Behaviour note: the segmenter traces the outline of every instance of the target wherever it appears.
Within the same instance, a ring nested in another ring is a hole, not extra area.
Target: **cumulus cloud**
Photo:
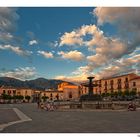
[[[23,56],[28,56],[32,54],[32,52],[30,51],[25,50],[21,49],[21,47],[9,45],[0,45],[0,49],[3,50],[8,50],[12,51],[17,54]]]
[[[77,34],[77,31],[73,31],[69,33],[68,32],[64,33],[64,34],[60,39],[60,46],[67,45],[71,46],[72,45],[82,45],[83,43],[83,41],[81,37],[80,38],[80,34]]]
[[[71,73],[74,75],[79,75],[84,74],[82,75],[90,76],[92,74],[93,70],[93,66],[92,65],[89,65],[85,66],[81,66],[78,68],[73,72]]]
[[[82,82],[86,81],[87,79],[87,75],[82,74],[82,75],[71,76],[59,75],[61,76],[56,76],[55,79],[66,81],[79,83]]]
[[[46,58],[53,58],[54,57],[52,52],[40,51],[38,51],[38,54],[40,54]]]
[[[38,44],[38,41],[36,40],[32,40],[28,42],[30,43],[29,44],[30,46]]]
[[[62,35],[60,39],[60,46],[66,45],[69,46],[82,46],[87,47],[88,50],[92,52],[89,56],[86,56],[88,64],[86,66],[80,67],[75,71],[72,73],[76,76],[83,73],[85,75],[95,72],[97,77],[102,77],[106,76],[106,77],[117,74],[130,72],[139,71],[140,62],[139,61],[140,30],[140,17],[139,19],[140,8],[121,8],[123,7],[115,8],[110,8],[105,7],[101,8],[95,8],[93,11],[94,16],[98,17],[97,18],[98,27],[95,25],[84,25],[79,28],[74,30],[70,32],[67,32]],[[118,31],[115,36],[106,36],[103,31],[99,28],[105,24],[106,23],[113,25],[116,29],[117,27]],[[90,35],[90,39],[86,39],[87,35]],[[100,71],[97,73],[98,69]],[[63,52],[60,54],[64,54]]]
[[[11,40],[13,39],[13,35],[12,34],[16,29],[17,23],[16,25],[18,18],[19,20],[19,16],[16,12],[16,10],[18,9],[14,8],[0,7],[0,41],[4,43],[6,40],[6,42]]]
[[[109,7],[98,7],[93,10],[93,14],[97,16],[98,20],[97,18],[98,24],[100,24],[101,25],[108,22],[108,23],[112,23],[117,24],[125,25],[125,27],[135,28],[135,26],[139,26],[140,21],[139,16],[140,8],[136,7],[111,7],[113,8]],[[125,24],[126,23],[128,24]]]
[[[10,41],[15,37],[10,33],[1,32],[0,35],[0,42],[6,42],[4,41],[8,42]]]
[[[117,35],[124,39],[128,42],[131,42],[131,48],[130,46],[131,52],[135,50],[138,45],[139,47],[140,42],[139,37],[140,39],[140,30],[139,32],[140,24],[140,17],[139,19],[140,8],[136,7],[130,7],[132,8],[124,7],[126,8],[122,7],[111,8],[105,7],[101,8],[95,8],[93,12],[93,14],[97,16],[97,20],[99,25],[103,25],[104,23],[108,23],[116,26],[117,27],[120,34]]]
[[[102,36],[103,32],[99,30],[96,26],[97,25],[84,25],[82,26],[78,29],[76,29],[73,31],[69,33],[68,32],[64,33],[65,34],[61,36],[60,39],[60,46],[67,45],[71,46],[74,45],[80,45],[80,46],[84,45],[89,46],[94,46],[91,43],[92,39],[94,38],[98,38]],[[84,40],[84,37],[87,35],[91,35],[91,37],[92,37],[90,41]]]
[[[105,78],[118,75],[123,74],[130,73],[134,72],[132,73],[138,73],[136,72],[140,70],[139,63],[140,65],[140,54],[137,55],[133,56],[132,56],[128,58],[122,58],[119,60],[113,62],[113,63],[106,67],[101,70],[100,72],[96,73],[96,76],[99,78],[97,79]]]
[[[16,27],[16,22],[19,18],[19,16],[16,12],[16,10],[18,9],[14,8],[1,7],[0,10],[0,31],[9,32],[13,31]]]
[[[7,71],[3,71],[1,72],[0,70],[0,76],[3,77],[10,77],[22,80],[28,80],[34,78],[35,78],[36,74],[36,69],[33,67],[24,67],[26,68],[19,67],[21,68],[17,68],[13,70]]]
[[[62,56],[63,59],[67,59],[75,61],[82,61],[85,57],[82,53],[76,50],[68,52],[65,52],[61,51],[57,53]]]
[[[48,47],[55,48],[59,46],[59,45],[58,41],[50,41],[44,44],[48,46],[50,46]]]
[[[66,33],[61,37],[60,46],[66,44],[64,45],[69,45],[68,41],[67,41],[68,39],[72,40],[74,38],[75,38],[81,41],[80,42],[79,45],[82,45],[87,47],[89,51],[91,51],[95,53],[94,55],[87,56],[87,60],[95,67],[99,67],[108,63],[110,63],[110,61],[114,61],[116,59],[120,58],[125,54],[129,54],[130,52],[130,46],[121,40],[117,38],[110,37],[106,37],[102,31],[95,25],[83,25],[82,27],[69,33]],[[87,35],[89,34],[91,35],[91,39],[90,40],[86,40],[82,38]],[[76,45],[79,43],[74,41],[70,44]],[[63,51],[62,53],[64,54]],[[71,38],[72,36],[72,39]]]

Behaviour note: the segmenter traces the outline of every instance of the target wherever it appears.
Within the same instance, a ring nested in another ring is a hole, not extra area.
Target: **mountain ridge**
[[[11,86],[17,88],[29,88],[38,90],[53,89],[57,89],[58,84],[62,83],[63,82],[68,82],[66,81],[60,80],[50,79],[42,78],[42,77],[30,80],[27,80],[23,81],[15,78],[9,77],[0,77],[0,86]],[[68,83],[70,83],[69,81]]]

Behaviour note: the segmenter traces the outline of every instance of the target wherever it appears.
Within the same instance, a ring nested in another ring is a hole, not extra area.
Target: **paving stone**
[[[33,120],[32,121],[20,123],[21,124],[16,124],[8,127],[3,130],[2,133],[10,133],[8,132],[15,133],[139,133],[140,131],[140,126],[139,128],[140,120],[140,110],[130,112],[125,110],[123,111],[73,111],[75,110],[69,111],[56,111],[48,112],[44,110],[38,109],[36,104],[18,104],[16,105],[10,105],[12,106],[5,105],[5,107],[11,107],[17,108],[27,115],[29,117]]]

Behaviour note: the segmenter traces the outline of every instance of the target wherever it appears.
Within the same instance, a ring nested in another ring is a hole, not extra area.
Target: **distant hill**
[[[49,89],[57,89],[58,84],[62,83],[60,82],[65,82],[61,80],[50,79],[40,78],[32,80],[30,80],[22,81],[14,78],[6,77],[0,77],[0,86],[4,85],[5,86],[11,86],[17,88],[22,88],[20,87],[24,88],[28,88],[40,90]]]

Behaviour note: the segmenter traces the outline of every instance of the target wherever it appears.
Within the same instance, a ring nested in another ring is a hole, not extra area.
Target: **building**
[[[131,90],[136,91],[140,96],[140,76],[137,77],[132,79],[131,78],[130,84]]]
[[[114,77],[106,78],[105,78],[98,80],[93,81],[93,82],[96,86],[93,88],[93,92],[96,94],[108,93],[112,93],[122,91],[122,92],[127,90],[131,91],[132,89],[136,88],[138,92],[140,89],[140,78],[138,78],[139,76],[133,73],[129,73],[131,74],[127,74]],[[81,91],[82,89],[81,93],[84,94],[88,93],[88,87],[85,87],[81,86]],[[137,85],[135,88],[134,85]]]
[[[71,84],[67,82],[62,82],[62,83],[58,85],[58,90],[63,92],[63,100],[76,100],[80,98],[80,93],[79,86],[77,85]]]
[[[22,95],[23,96],[25,101],[26,101],[25,97],[28,96],[32,97],[31,98],[31,102],[33,99],[34,90],[26,88],[17,88],[10,86],[3,86],[1,87],[0,88],[0,96],[3,94],[7,94],[13,96],[18,95]]]
[[[8,94],[12,96],[17,94],[17,89],[13,87],[9,86],[1,86],[0,89],[0,95],[3,94]]]

